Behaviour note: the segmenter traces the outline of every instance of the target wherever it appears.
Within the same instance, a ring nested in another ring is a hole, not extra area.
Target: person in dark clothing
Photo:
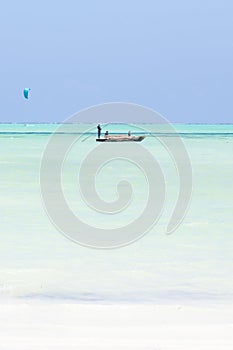
[[[98,134],[98,138],[100,138],[101,134],[101,129],[102,131],[100,124],[97,125]]]

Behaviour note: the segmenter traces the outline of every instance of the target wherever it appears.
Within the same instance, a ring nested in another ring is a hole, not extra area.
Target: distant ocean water
[[[205,125],[179,124],[173,125],[179,134],[165,134],[159,129],[150,135],[148,125],[135,125],[131,132],[137,134],[144,132],[148,135],[142,144],[156,154],[165,175],[167,194],[164,212],[156,226],[140,240],[123,248],[105,251],[85,248],[70,241],[57,231],[48,218],[42,204],[40,192],[40,162],[47,143],[52,133],[56,131],[58,124],[0,124],[1,170],[0,188],[1,192],[0,204],[1,218],[0,243],[0,298],[41,298],[75,300],[82,302],[210,302],[231,302],[233,295],[233,264],[232,251],[233,229],[232,217],[233,207],[233,125]],[[64,164],[64,190],[67,200],[76,214],[81,216],[82,220],[101,226],[114,227],[134,219],[140,211],[143,201],[135,201],[127,215],[123,216],[120,223],[110,217],[104,219],[91,211],[81,199],[77,186],[77,169],[84,154],[95,145],[96,126],[81,124],[76,126],[69,124],[65,133],[77,133],[78,141]],[[172,235],[165,235],[166,225],[176,199],[178,183],[174,166],[167,152],[156,140],[157,135],[164,137],[181,137],[189,154],[193,171],[193,192],[191,204],[183,223]],[[109,165],[98,181],[98,189],[105,200],[112,200],[115,176],[114,165]],[[146,189],[145,185],[139,173],[135,173],[134,184],[137,198],[141,198]],[[115,124],[107,127],[112,133],[126,132],[129,126]],[[127,164],[118,163],[118,173],[132,174]],[[64,137],[64,133],[57,137]]]

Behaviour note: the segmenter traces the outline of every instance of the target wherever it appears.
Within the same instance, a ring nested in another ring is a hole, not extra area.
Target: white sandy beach
[[[171,306],[159,305],[93,305],[87,304],[34,302],[30,301],[26,303],[9,303],[1,304],[0,323],[0,350],[29,350],[34,349],[53,350],[71,350],[75,349],[96,350],[113,349],[136,350],[177,350],[233,350],[233,307],[221,306],[205,307],[175,305]]]

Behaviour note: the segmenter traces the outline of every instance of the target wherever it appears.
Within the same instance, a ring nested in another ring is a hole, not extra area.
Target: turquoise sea
[[[23,298],[30,299],[45,298],[52,301],[57,299],[76,300],[80,302],[154,302],[158,303],[189,302],[207,302],[226,303],[231,302],[233,295],[233,260],[232,256],[233,224],[233,125],[173,125],[179,134],[165,134],[159,129],[150,135],[148,125],[135,125],[130,132],[138,134],[144,131],[147,135],[142,145],[155,155],[164,173],[166,184],[166,198],[163,212],[157,224],[143,238],[120,249],[98,250],[84,247],[71,241],[58,232],[49,219],[42,202],[40,190],[40,163],[47,144],[53,132],[57,130],[58,124],[0,124],[1,165],[0,198],[1,225],[0,236],[0,299]],[[107,202],[114,198],[114,189],[118,174],[128,176],[132,182],[135,194],[132,204],[125,213],[120,213],[117,218],[94,212],[82,199],[77,183],[78,168],[85,154],[95,146],[96,126],[90,125],[67,125],[67,131],[56,136],[62,138],[73,133],[77,134],[77,142],[70,151],[64,164],[63,188],[67,200],[75,213],[84,221],[99,227],[117,227],[133,220],[140,212],[145,204],[146,183],[138,170],[132,171],[134,165],[119,161],[116,165],[108,163],[96,181],[98,192]],[[172,235],[166,235],[166,226],[175,203],[178,185],[176,170],[172,160],[164,147],[157,140],[158,134],[162,137],[181,138],[188,152],[193,172],[193,189],[192,198],[186,215],[182,223]],[[113,133],[126,132],[129,125],[108,125],[108,130]]]

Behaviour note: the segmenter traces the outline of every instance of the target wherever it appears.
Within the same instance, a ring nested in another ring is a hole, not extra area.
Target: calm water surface
[[[143,141],[143,145],[156,155],[165,176],[167,193],[164,211],[157,225],[146,235],[136,242],[123,248],[105,251],[85,248],[66,239],[51,223],[43,208],[40,192],[40,161],[49,138],[56,129],[56,124],[19,125],[15,124],[1,124],[0,129],[1,167],[0,198],[1,223],[0,238],[0,298],[42,298],[61,299],[94,302],[116,302],[120,301],[135,302],[179,302],[183,301],[204,302],[230,302],[233,296],[233,260],[232,256],[233,240],[233,125],[175,125],[189,153],[193,171],[193,191],[192,200],[187,214],[181,226],[171,235],[165,235],[166,226],[175,203],[178,189],[178,181],[175,168],[167,152],[154,136],[150,135]],[[84,156],[95,144],[95,127],[83,125],[75,126],[70,125],[66,131],[82,135],[83,131],[89,129],[87,133],[78,140],[68,156],[64,165],[63,188],[67,200],[71,208],[82,220],[101,227],[118,227],[126,224],[139,215],[145,204],[146,182],[140,171],[132,169],[132,164],[121,161],[110,163],[100,172],[96,185],[100,196],[106,200],[114,200],[117,175],[122,174],[132,182],[135,196],[131,206],[126,213],[120,214],[115,218],[94,212],[83,201],[80,195],[77,180],[78,169]],[[127,127],[113,125],[111,132],[127,131]],[[141,126],[135,126],[132,132],[139,133]],[[175,135],[161,135],[165,137],[178,137]]]

